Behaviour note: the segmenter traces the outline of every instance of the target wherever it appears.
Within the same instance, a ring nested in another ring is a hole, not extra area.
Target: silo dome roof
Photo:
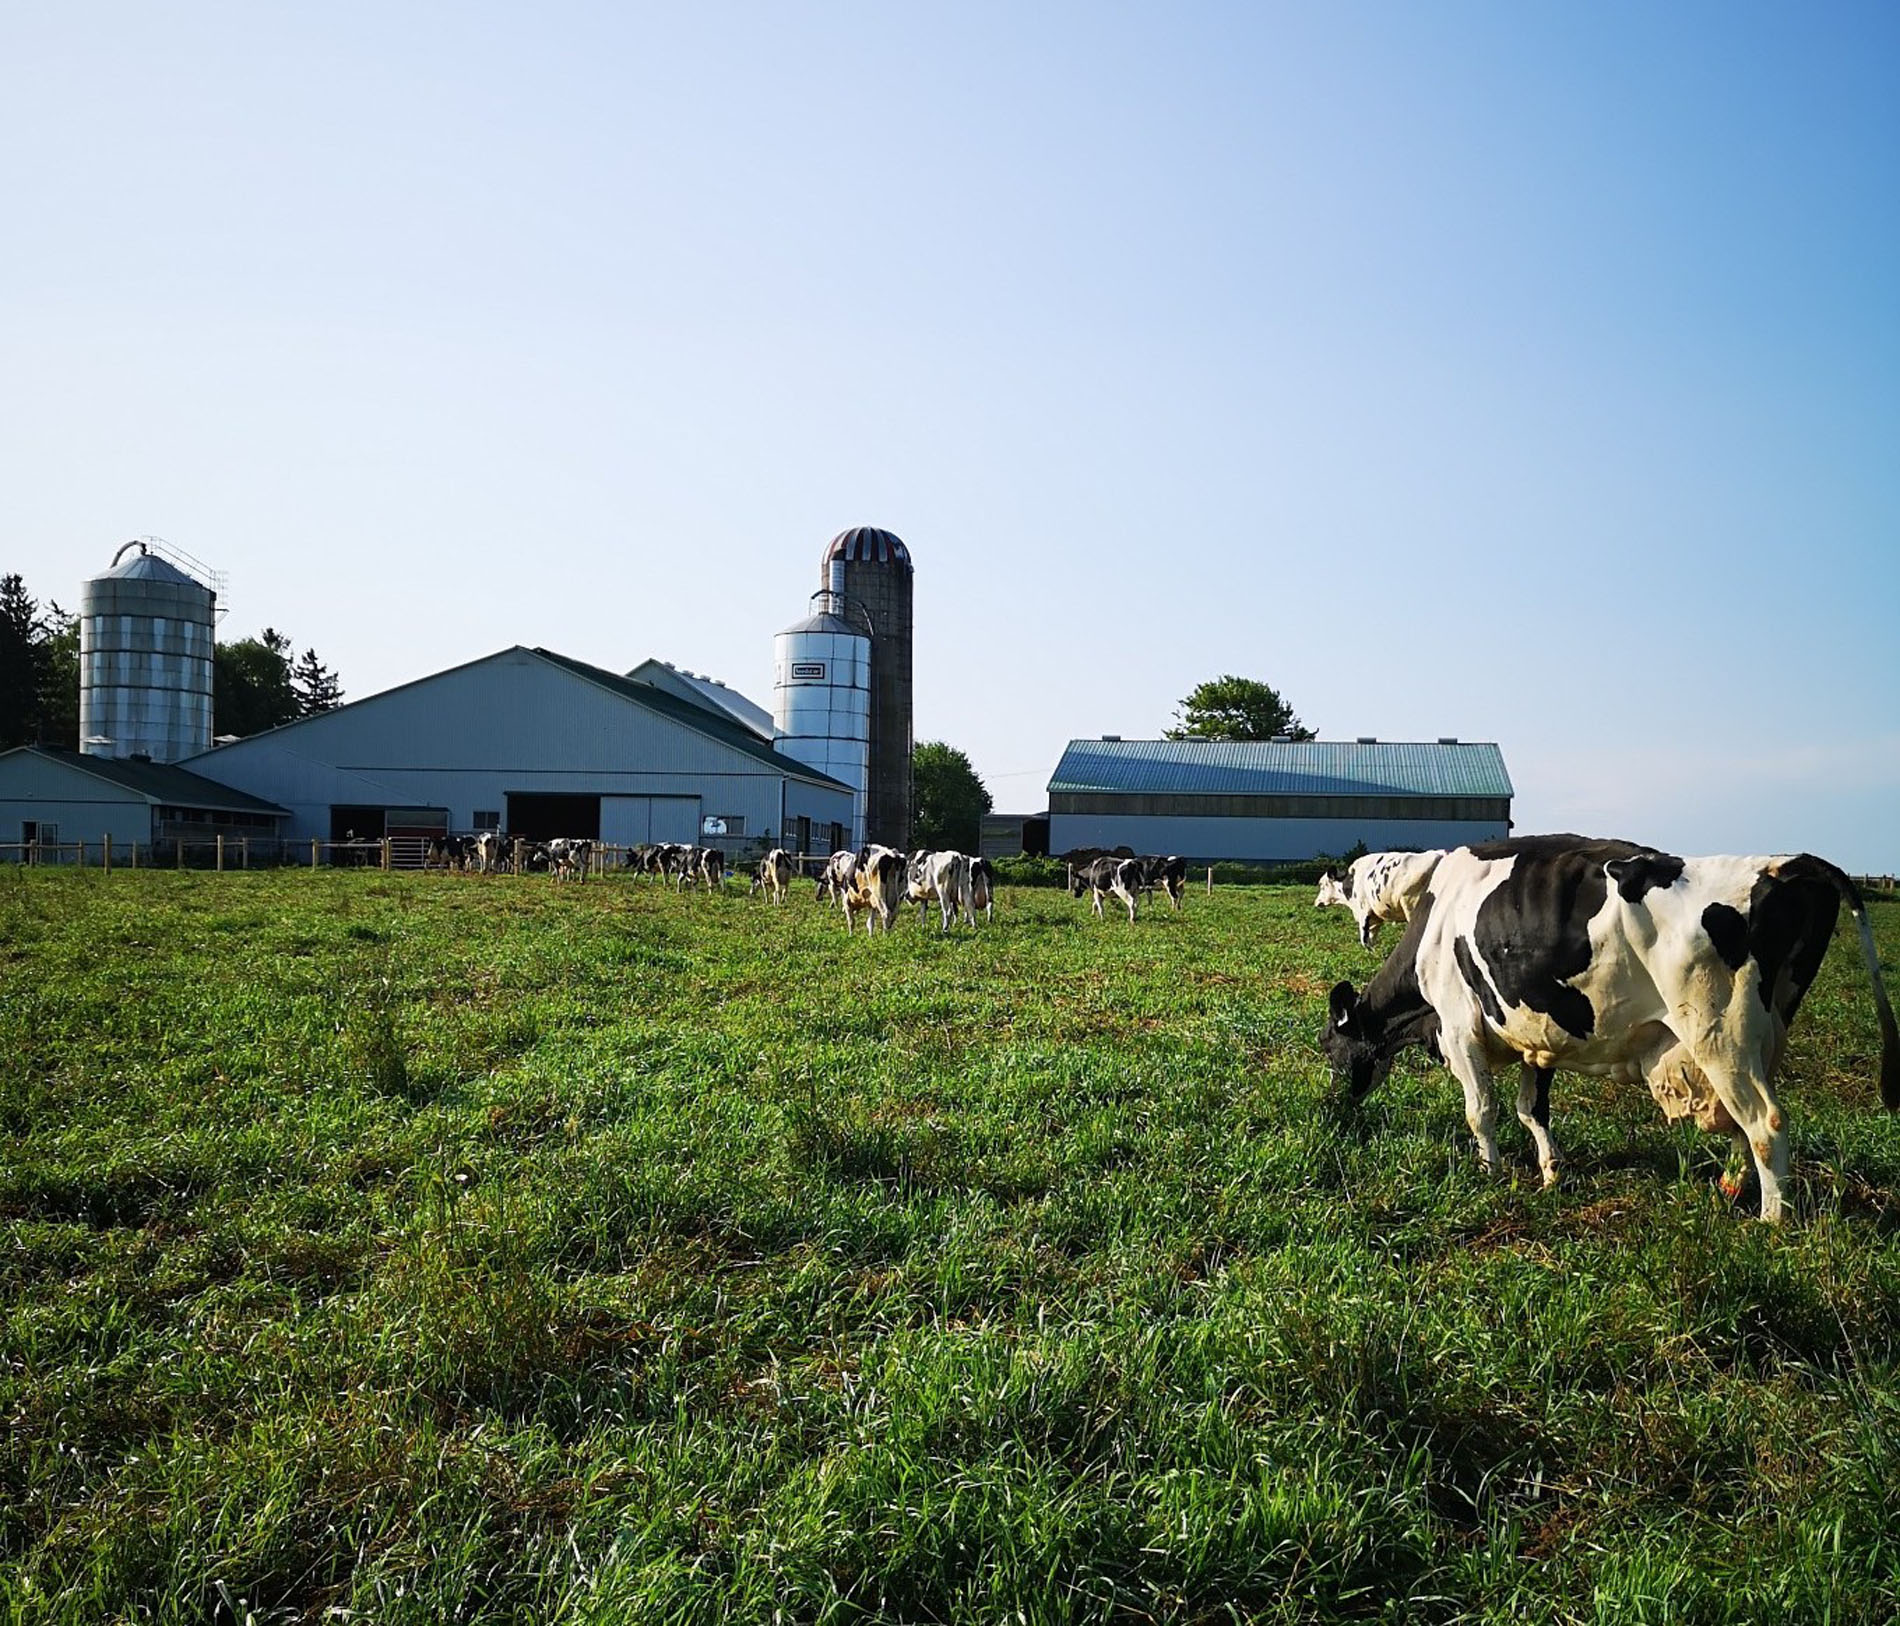
[[[780,636],[810,633],[820,633],[851,636],[861,638],[865,636],[863,629],[856,627],[834,614],[821,611],[800,622],[782,630]]]
[[[854,527],[841,532],[831,541],[824,556],[825,562],[836,560],[862,562],[895,563],[909,568],[912,562],[906,545],[893,533],[873,527]]]
[[[143,580],[190,586],[205,590],[204,584],[156,554],[142,549],[101,572],[92,579]]]

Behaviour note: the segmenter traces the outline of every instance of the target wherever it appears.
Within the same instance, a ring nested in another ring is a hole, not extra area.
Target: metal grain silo
[[[122,546],[106,571],[82,584],[79,609],[80,663],[80,749],[85,753],[115,758],[144,757],[166,764],[211,748],[216,595],[212,587],[156,552],[145,540]]]
[[[906,546],[894,533],[870,527],[856,527],[839,533],[827,547],[822,566],[822,586],[867,617],[872,638],[869,767],[865,839],[905,850],[909,847],[912,805],[912,712],[913,562]]]
[[[864,842],[870,760],[871,638],[848,618],[852,608],[836,594],[814,594],[813,614],[775,636],[773,714],[775,745],[783,753],[853,787],[851,845]]]

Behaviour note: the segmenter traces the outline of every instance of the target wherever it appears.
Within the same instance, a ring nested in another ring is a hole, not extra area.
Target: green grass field
[[[1506,1106],[1512,1180],[1478,1173],[1454,1083],[1415,1056],[1355,1118],[1334,1107],[1316,1042],[1327,986],[1377,963],[1306,887],[1190,892],[1186,913],[1097,922],[1060,892],[1013,890],[975,940],[916,927],[871,942],[810,901],[668,895],[649,885],[367,874],[0,873],[1,1588],[10,1621],[1133,1621],[1888,1622],[1900,1614],[1900,1129],[1876,1107],[1874,1013],[1855,941],[1843,932],[1797,1027],[1781,1089],[1794,1123],[1793,1217],[1780,1231],[1732,1213],[1713,1186],[1727,1146],[1665,1122],[1644,1092],[1560,1074],[1552,1108],[1569,1178],[1545,1194]],[[1878,906],[1883,953],[1900,948],[1900,906]]]

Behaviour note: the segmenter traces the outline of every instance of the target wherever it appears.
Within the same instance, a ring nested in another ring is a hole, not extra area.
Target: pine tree
[[[302,716],[309,716],[334,709],[342,703],[344,695],[337,675],[326,666],[313,647],[305,650],[294,666],[292,673],[292,685]]]
[[[27,592],[20,574],[0,576],[0,750],[35,742],[38,737],[41,665],[38,650],[46,628],[37,603]]]

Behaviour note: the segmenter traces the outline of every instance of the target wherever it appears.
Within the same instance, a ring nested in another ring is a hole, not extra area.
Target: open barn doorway
[[[601,798],[599,794],[541,793],[510,793],[506,797],[507,808],[505,831],[508,838],[539,842],[562,838],[600,839]]]

